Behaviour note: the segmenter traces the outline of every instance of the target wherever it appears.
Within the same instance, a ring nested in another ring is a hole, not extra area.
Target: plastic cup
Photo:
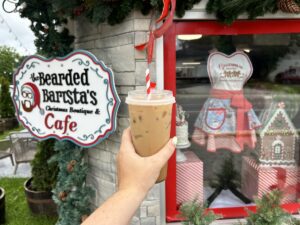
[[[175,99],[171,91],[163,90],[156,90],[152,91],[150,95],[147,95],[146,90],[135,90],[129,92],[125,102],[128,104],[130,121],[132,140],[136,151],[140,156],[145,157],[150,156],[156,153],[167,143],[170,138],[170,134],[172,111],[172,107],[175,102]],[[167,175],[167,163],[162,169],[156,183],[163,181]]]

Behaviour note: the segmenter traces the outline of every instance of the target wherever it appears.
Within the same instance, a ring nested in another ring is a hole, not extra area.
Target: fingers
[[[126,150],[126,152],[135,152],[132,142],[131,134],[131,130],[129,126],[128,128],[123,131],[121,146],[121,151],[124,150]]]
[[[177,137],[173,137],[173,138],[169,140],[167,144],[157,153],[155,155],[151,156],[152,159],[160,165],[157,166],[163,167],[172,155],[174,153],[175,147],[177,143]]]

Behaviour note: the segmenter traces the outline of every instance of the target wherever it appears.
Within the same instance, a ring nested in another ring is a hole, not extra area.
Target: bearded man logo
[[[40,93],[36,85],[32,83],[28,82],[23,85],[22,84],[21,93],[23,100],[21,101],[23,110],[26,112],[32,112],[36,105],[39,109],[42,116],[44,114],[44,110],[40,108]]]

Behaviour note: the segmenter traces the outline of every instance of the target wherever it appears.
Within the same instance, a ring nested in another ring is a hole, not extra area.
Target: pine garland
[[[293,217],[293,216],[289,214],[282,209],[280,205],[283,197],[283,193],[279,190],[276,189],[272,191],[263,195],[261,199],[256,199],[255,203],[257,208],[255,213],[250,211],[249,212],[249,216],[247,219],[247,224],[245,225],[299,225],[299,221],[294,218]]]
[[[91,210],[89,206],[94,193],[92,189],[86,185],[86,175],[88,170],[88,166],[84,158],[84,149],[68,141],[64,141],[60,142],[57,141],[55,145],[55,149],[57,153],[51,160],[51,162],[58,162],[59,166],[59,171],[56,188],[53,190],[55,203],[58,205],[59,211],[59,219],[56,225],[78,225],[82,223],[87,217],[91,212]]]
[[[146,15],[152,10],[161,11],[163,6],[162,0],[116,0],[112,1],[104,0],[100,1],[94,0],[88,0],[84,1],[74,0],[65,1],[59,0],[53,0],[52,3],[57,12],[60,12],[68,15],[74,18],[78,16],[83,15],[89,19],[93,23],[99,24],[97,23],[107,22],[111,25],[117,24],[122,22],[133,10],[138,10],[142,12],[142,14]],[[177,16],[181,17],[184,16],[185,11],[191,9],[193,5],[200,2],[202,0],[177,0],[176,12]]]
[[[161,0],[104,0],[100,1],[94,0],[71,0],[67,1],[59,0],[53,0],[52,2],[48,1],[48,5],[50,5],[50,10],[59,15],[65,15],[74,18],[81,16],[87,17],[91,22],[96,24],[106,22],[112,25],[120,23],[129,15],[132,10],[140,10],[144,15],[148,14],[151,10],[157,11],[161,11],[163,5]],[[248,1],[240,0],[209,0],[206,6],[207,13],[215,14],[218,19],[226,24],[230,24],[237,19],[241,14],[247,14],[249,19],[254,19],[267,13],[274,13],[278,11],[278,0],[246,0]],[[180,17],[184,16],[184,13],[202,0],[177,0],[176,7],[176,15]],[[294,2],[299,5],[299,0]],[[24,0],[22,1],[32,2],[28,0]],[[40,1],[40,4],[44,1]]]
[[[278,11],[277,4],[277,0],[246,0],[248,1],[240,0],[209,0],[206,6],[207,12],[213,14],[221,21],[227,24],[230,24],[238,18],[241,14],[247,14],[249,19],[254,19],[259,16],[262,16],[267,13],[274,13]]]
[[[20,11],[21,18],[22,17],[28,18],[31,22],[30,28],[34,33],[36,38],[35,43],[38,53],[47,57],[54,56],[62,56],[72,51],[72,47],[71,46],[74,40],[74,37],[70,35],[68,29],[64,27],[67,22],[66,18],[54,12],[53,6],[50,1],[44,0],[20,0],[18,4],[21,6],[25,5]]]
[[[195,200],[192,200],[194,201],[184,203],[181,205],[179,210],[180,212],[180,217],[182,217],[186,220],[182,223],[185,225],[208,225],[212,223],[214,221],[222,217],[219,215],[214,214],[213,211],[208,210],[206,206],[203,206]]]

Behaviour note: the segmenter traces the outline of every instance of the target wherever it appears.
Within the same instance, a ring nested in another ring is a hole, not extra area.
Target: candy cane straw
[[[148,97],[150,95],[151,91],[151,86],[150,75],[150,71],[148,67],[146,70],[145,76],[146,80],[146,86]]]

